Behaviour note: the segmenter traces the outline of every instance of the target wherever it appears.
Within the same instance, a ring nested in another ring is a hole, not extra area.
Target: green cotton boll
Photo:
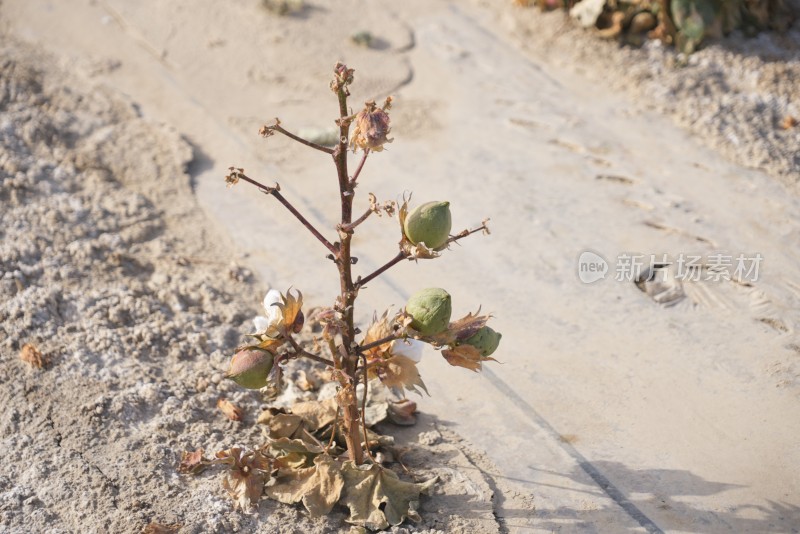
[[[436,249],[444,245],[449,238],[452,224],[449,202],[445,201],[432,201],[419,206],[409,213],[404,222],[404,231],[407,238],[414,244],[422,243],[430,249]]]
[[[411,327],[422,334],[428,336],[438,334],[446,330],[449,324],[452,311],[451,295],[441,288],[428,288],[418,292],[409,299],[406,305],[406,312],[412,316]]]
[[[268,377],[273,366],[274,360],[274,356],[271,352],[255,348],[248,348],[238,352],[232,357],[230,368],[225,377],[232,380],[241,386],[248,389],[259,389],[265,387],[268,382]]]
[[[462,343],[473,346],[480,351],[482,356],[487,357],[494,353],[498,347],[502,337],[502,335],[494,330],[490,327],[484,326],[469,338]]]

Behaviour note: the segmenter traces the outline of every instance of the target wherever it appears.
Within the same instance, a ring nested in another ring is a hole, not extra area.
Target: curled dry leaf
[[[178,468],[178,473],[189,474],[197,474],[203,470],[209,464],[203,457],[203,448],[199,448],[192,452],[187,452],[185,451],[181,453],[181,459]]]
[[[316,391],[320,386],[321,381],[318,378],[313,372],[308,373],[304,370],[299,370],[297,379],[294,382],[301,390],[306,391]]]
[[[494,358],[483,356],[478,349],[470,345],[459,345],[453,348],[443,350],[442,354],[450,365],[462,367],[476,372],[481,370],[483,361],[496,361]]]
[[[425,341],[435,346],[439,346],[454,345],[468,339],[484,327],[491,316],[487,315],[479,315],[480,309],[475,314],[471,313],[457,320],[450,323],[445,331],[437,335],[425,337]]]
[[[299,416],[304,420],[306,428],[311,431],[315,431],[333,423],[336,417],[338,407],[334,398],[330,398],[322,401],[309,401],[296,403],[292,408],[292,414]]]
[[[392,402],[388,403],[388,419],[393,423],[402,426],[412,426],[416,424],[416,415],[417,407],[416,403],[407,399],[405,399],[398,402]]]
[[[232,421],[241,421],[243,414],[242,410],[231,402],[224,398],[220,398],[217,403],[217,407]]]
[[[374,368],[376,374],[383,384],[390,388],[404,388],[419,393],[418,387],[425,391],[426,394],[429,394],[418,370],[416,362],[404,356],[396,355],[387,360],[377,363]]]
[[[266,493],[269,497],[284,503],[290,504],[302,502],[313,518],[328,514],[339,500],[344,486],[344,479],[341,473],[341,466],[327,454],[319,454],[314,460],[314,465],[308,468],[279,472],[274,484],[267,486]]]
[[[260,498],[272,467],[272,460],[259,451],[252,451],[236,447],[216,453],[217,463],[228,465],[230,469],[223,481],[223,486],[234,501],[235,506],[247,511],[257,504]]]
[[[347,522],[374,530],[384,529],[390,526],[400,525],[406,517],[414,521],[421,520],[417,511],[420,494],[430,489],[437,482],[435,478],[420,484],[401,481],[395,473],[376,464],[357,466],[350,461],[343,463],[342,472],[345,484],[341,503],[349,507],[350,513]]]
[[[43,368],[45,363],[44,357],[37,347],[30,343],[24,344],[19,354],[20,359],[25,362],[36,368]]]
[[[304,322],[304,316],[301,310],[303,301],[302,293],[296,289],[296,296],[292,295],[291,288],[284,297],[282,294],[283,303],[276,305],[281,309],[283,317],[283,326],[287,331],[297,333],[302,329]]]

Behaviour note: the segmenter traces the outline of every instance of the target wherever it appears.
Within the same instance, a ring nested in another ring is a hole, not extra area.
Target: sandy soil
[[[445,285],[463,313],[484,304],[504,334],[501,363],[476,376],[450,367],[432,351],[423,361],[422,372],[432,396],[419,402],[426,415],[418,426],[397,436],[400,443],[415,442],[420,473],[438,472],[444,482],[423,507],[424,523],[412,529],[475,532],[796,532],[800,523],[798,429],[792,423],[800,407],[798,224],[798,130],[780,130],[778,120],[797,111],[797,27],[786,38],[733,39],[699,52],[687,63],[659,47],[621,49],[570,29],[558,18],[482,2],[341,2],[342,10],[316,3],[291,17],[277,17],[254,0],[225,3],[6,0],[0,7],[4,38],[2,107],[3,173],[2,309],[3,428],[2,521],[10,531],[137,531],[150,520],[185,523],[189,532],[337,530],[343,516],[311,523],[299,510],[264,502],[254,518],[232,511],[213,472],[187,481],[173,470],[180,450],[203,446],[207,451],[257,439],[258,396],[217,382],[228,352],[239,340],[266,287],[300,287],[310,303],[326,304],[337,290],[334,275],[322,276],[320,245],[250,189],[225,190],[220,178],[231,163],[280,186],[318,225],[331,229],[336,208],[331,162],[283,139],[260,140],[254,132],[276,114],[289,129],[329,126],[335,106],[326,88],[331,64],[340,58],[358,69],[354,102],[393,93],[395,143],[367,163],[363,188],[387,200],[411,189],[419,199],[449,198],[458,228],[493,216],[493,237],[466,243],[435,262],[400,265],[362,294],[361,319],[424,286]],[[612,280],[619,253],[709,255],[718,251],[764,255],[760,279],[745,283],[669,283],[667,288]],[[396,223],[383,220],[358,234],[359,266],[366,273],[393,255]],[[588,286],[578,279],[576,258],[590,248],[611,262],[609,279]],[[53,360],[44,372],[27,369],[16,354],[24,342],[36,342]],[[226,422],[213,406],[221,393],[248,409],[244,425]],[[348,36],[366,28],[379,38],[374,49],[357,47]],[[254,271],[253,281],[243,281],[232,260]]]

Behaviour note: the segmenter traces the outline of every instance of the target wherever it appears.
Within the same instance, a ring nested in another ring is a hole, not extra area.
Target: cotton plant
[[[443,288],[419,288],[401,309],[375,314],[371,323],[361,327],[354,321],[358,293],[368,290],[368,284],[400,262],[438,258],[453,243],[479,231],[488,234],[487,219],[474,228],[453,234],[449,201],[428,201],[412,207],[410,197],[397,201],[379,202],[370,192],[364,212],[354,213],[357,186],[368,157],[384,150],[391,141],[390,97],[381,106],[369,100],[359,112],[352,114],[347,103],[355,71],[338,62],[330,87],[338,99],[338,143],[333,147],[322,146],[285,130],[278,119],[260,129],[260,136],[284,135],[332,158],[335,167],[341,205],[340,221],[335,228],[320,231],[282,195],[279,185],[267,186],[248,176],[242,168],[231,167],[225,181],[231,186],[244,181],[277,200],[327,249],[327,257],[339,274],[340,292],[331,306],[314,312],[314,320],[320,324],[320,334],[309,343],[297,337],[305,323],[302,294],[299,290],[269,291],[263,299],[263,312],[254,318],[250,341],[236,350],[226,376],[244,388],[257,389],[273,385],[281,379],[283,366],[292,359],[306,358],[324,365],[337,388],[334,399],[297,404],[290,412],[270,411],[258,421],[268,426],[268,444],[255,452],[238,449],[220,452],[212,462],[231,466],[225,486],[243,508],[255,504],[263,493],[284,503],[302,502],[313,516],[326,515],[337,502],[350,508],[349,522],[375,530],[399,524],[407,518],[418,519],[416,508],[419,495],[435,481],[420,484],[403,481],[377,461],[372,452],[380,448],[383,438],[370,430],[365,414],[370,385],[380,383],[394,391],[427,391],[418,368],[425,345],[437,350],[451,365],[478,371],[497,349],[501,336],[487,325],[490,316],[471,313],[453,320],[453,298]],[[374,272],[355,274],[351,242],[356,229],[374,215],[398,218],[399,234],[398,253]],[[204,460],[196,455],[185,458],[184,471],[191,471]],[[348,169],[350,155],[360,157],[353,173]],[[411,410],[416,405],[399,403],[401,409]]]

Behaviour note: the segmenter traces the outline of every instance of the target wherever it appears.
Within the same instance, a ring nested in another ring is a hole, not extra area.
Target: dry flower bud
[[[449,202],[445,201],[432,201],[419,206],[409,213],[404,222],[404,232],[407,238],[415,245],[421,243],[431,249],[437,249],[446,244],[449,237],[452,224]]]
[[[452,311],[451,295],[441,288],[428,288],[420,291],[413,295],[407,303],[405,311],[413,317],[410,327],[426,336],[435,335],[440,333],[447,329]]]
[[[375,101],[370,101],[365,104],[365,108],[356,115],[355,120],[355,126],[350,143],[355,152],[360,148],[364,150],[368,149],[377,152],[382,151],[384,144],[392,142],[392,139],[387,138],[391,128],[389,115],[382,109],[376,106]]]

